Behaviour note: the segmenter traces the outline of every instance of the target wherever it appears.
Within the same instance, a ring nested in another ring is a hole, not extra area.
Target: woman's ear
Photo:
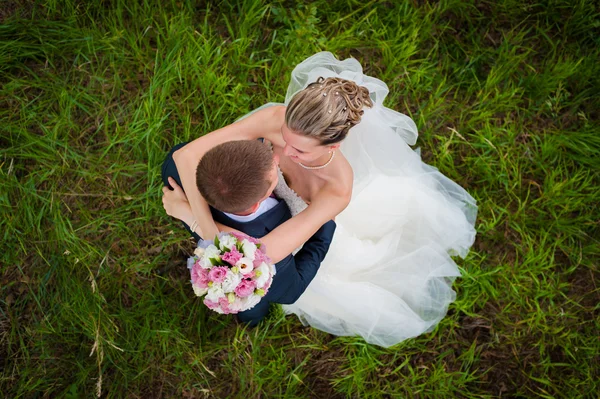
[[[340,148],[341,143],[337,143],[329,146],[329,151],[332,152]]]

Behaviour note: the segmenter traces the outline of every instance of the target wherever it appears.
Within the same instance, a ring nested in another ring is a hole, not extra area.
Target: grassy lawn
[[[161,398],[496,398],[594,398],[600,390],[600,206],[600,9],[595,1],[367,1],[263,2],[252,0],[216,2],[156,1],[4,1],[0,6],[0,221],[2,240],[0,259],[0,398],[96,397]],[[357,338],[338,338],[310,328],[276,310],[262,326],[247,332],[229,317],[210,312],[193,295],[184,261],[194,246],[185,232],[162,210],[160,164],[170,146],[224,126],[267,101],[283,101],[292,67],[322,49],[360,60],[366,73],[386,81],[391,89],[386,105],[412,116],[421,130],[418,143],[424,159],[467,189],[479,201],[478,238],[468,258],[459,262],[463,276],[454,283],[458,298],[436,330],[386,350]]]

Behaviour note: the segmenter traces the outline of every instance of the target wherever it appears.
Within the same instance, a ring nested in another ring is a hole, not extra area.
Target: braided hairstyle
[[[286,109],[285,121],[289,129],[297,133],[316,138],[324,145],[338,143],[345,139],[350,129],[360,122],[364,106],[372,107],[373,103],[369,96],[368,89],[348,80],[333,77],[327,78],[319,77],[316,82],[310,84],[303,90],[297,93],[291,100]]]

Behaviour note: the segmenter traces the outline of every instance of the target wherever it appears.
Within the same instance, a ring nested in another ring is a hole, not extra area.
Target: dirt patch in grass
[[[600,309],[597,307],[600,302],[600,290],[598,286],[600,285],[600,271],[591,269],[587,267],[580,265],[573,273],[568,276],[569,288],[567,296],[584,308],[579,311],[581,317],[587,321],[596,321],[600,319]]]
[[[477,342],[479,346],[489,343],[491,339],[492,325],[491,321],[486,318],[478,317],[464,316],[458,320],[460,320],[461,329],[459,330],[457,335],[459,339],[465,341],[463,347],[468,347],[469,344],[475,341]]]
[[[313,353],[306,351],[303,356],[312,355],[306,366],[308,373],[304,380],[304,383],[310,391],[312,397],[338,399],[344,398],[344,396],[336,392],[331,382],[336,378],[340,376],[340,365],[345,364],[345,357],[341,349],[334,350],[329,350]]]
[[[488,371],[481,378],[483,391],[490,393],[497,397],[515,397],[522,389],[524,385],[536,385],[523,373],[524,369],[529,368],[531,364],[537,364],[535,355],[535,351],[531,350],[526,351],[522,350],[515,354],[513,347],[507,345],[501,350],[495,349],[482,353],[479,363],[481,369]]]
[[[529,383],[529,379],[522,371],[528,367],[539,363],[539,353],[532,345],[516,345],[508,340],[503,326],[498,317],[501,311],[499,307],[488,302],[478,311],[479,317],[463,315],[459,317],[460,328],[455,331],[456,342],[449,345],[454,351],[445,358],[449,370],[460,371],[465,361],[458,357],[475,342],[475,366],[478,371],[479,377],[476,390],[485,392],[496,397],[512,397],[519,392],[523,384]],[[436,354],[431,354],[431,361],[435,361]],[[532,344],[536,342],[533,338]],[[441,341],[438,345],[442,345]]]
[[[34,264],[37,258],[31,256],[23,256],[23,261],[18,265],[2,266],[0,277],[0,374],[7,377],[6,381],[0,382],[0,387],[2,391],[10,392],[10,386],[18,380],[14,374],[23,360],[32,355],[31,350],[26,356],[22,354],[21,338],[24,346],[31,348],[35,340],[34,333],[28,335],[25,330],[37,320],[41,319],[40,310],[30,293],[30,284],[34,284],[36,280],[36,272],[40,266],[39,262]]]
[[[9,347],[9,335],[10,323],[7,316],[7,310],[4,305],[0,305],[0,375],[4,375],[4,370],[8,363]]]
[[[0,24],[5,23],[8,19],[13,18],[30,19],[33,13],[35,5],[34,1],[28,0],[5,0],[0,7]]]

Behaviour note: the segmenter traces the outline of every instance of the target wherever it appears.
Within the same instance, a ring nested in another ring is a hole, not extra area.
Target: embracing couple
[[[173,148],[163,164],[163,204],[168,214],[181,220],[196,239],[210,239],[221,231],[239,231],[261,240],[277,271],[269,291],[255,307],[237,315],[242,322],[255,325],[267,315],[270,303],[281,303],[286,314],[295,313],[303,323],[338,336],[360,335],[368,342],[388,347],[432,329],[445,316],[448,306],[456,297],[451,285],[460,272],[450,255],[466,255],[475,238],[474,224],[477,210],[475,201],[466,191],[420,159],[419,154],[411,149],[417,138],[417,127],[409,117],[382,106],[389,89],[384,82],[363,74],[361,65],[354,59],[339,61],[330,53],[323,52],[306,59],[293,70],[285,104],[268,104],[230,125]]]

